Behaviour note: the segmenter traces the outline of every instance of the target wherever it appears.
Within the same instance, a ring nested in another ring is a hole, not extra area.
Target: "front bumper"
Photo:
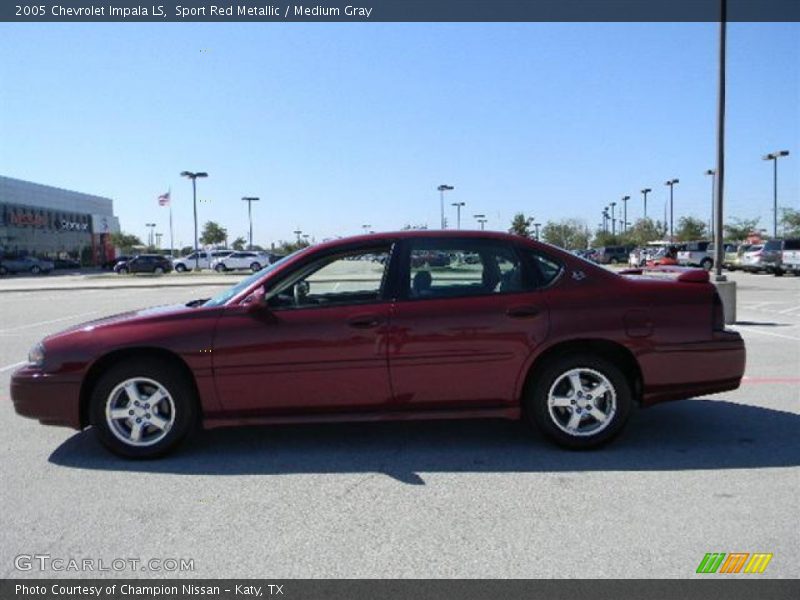
[[[22,416],[39,420],[42,424],[72,427],[76,429],[81,429],[80,408],[80,395],[81,381],[80,377],[48,374],[33,366],[25,366],[15,372],[11,378],[11,396],[15,411]]]
[[[689,398],[732,390],[738,388],[744,375],[746,360],[746,351],[744,342],[739,333],[727,330],[714,333],[713,338],[707,341],[664,345],[654,347],[638,356],[643,378],[642,406],[647,406],[666,401]]]

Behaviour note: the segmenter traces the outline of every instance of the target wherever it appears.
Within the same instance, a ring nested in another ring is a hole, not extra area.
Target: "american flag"
[[[170,191],[159,196],[158,197],[158,202],[160,206],[168,206],[170,203]]]

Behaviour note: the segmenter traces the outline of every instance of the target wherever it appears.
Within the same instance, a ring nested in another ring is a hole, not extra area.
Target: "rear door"
[[[399,258],[397,300],[392,313],[389,352],[391,380],[397,409],[419,410],[471,406],[477,408],[503,407],[518,401],[516,394],[518,379],[534,349],[547,336],[548,312],[545,294],[537,289],[532,268],[511,243],[502,240],[442,238],[405,239]],[[443,254],[455,257],[446,265],[429,259]]]

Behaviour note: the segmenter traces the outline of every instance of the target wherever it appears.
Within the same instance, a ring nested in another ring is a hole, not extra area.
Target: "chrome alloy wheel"
[[[616,390],[608,378],[598,371],[587,368],[576,368],[565,372],[556,378],[548,393],[548,413],[554,424],[562,431],[572,436],[587,436],[594,435],[604,430],[612,423],[617,407]]]
[[[126,444],[133,446],[150,446],[159,442],[165,437],[175,423],[175,403],[166,388],[154,380],[142,377],[136,377],[122,382],[113,389],[107,398],[105,411],[107,423],[112,434]]]

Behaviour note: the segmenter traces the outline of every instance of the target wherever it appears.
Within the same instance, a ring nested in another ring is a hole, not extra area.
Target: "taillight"
[[[712,320],[712,329],[715,331],[721,331],[725,329],[724,314],[724,310],[721,298],[718,292],[715,291],[713,297]]]

